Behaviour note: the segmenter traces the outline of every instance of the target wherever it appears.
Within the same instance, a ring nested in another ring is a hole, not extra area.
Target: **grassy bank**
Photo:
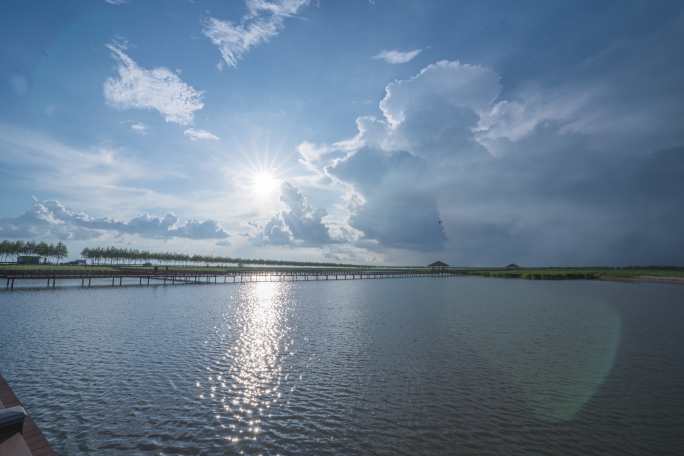
[[[515,278],[533,280],[600,280],[615,280],[638,279],[646,277],[671,278],[684,278],[684,268],[660,268],[656,267],[630,268],[586,267],[588,268],[530,268],[508,269],[499,268],[489,269],[467,269],[462,272],[467,275],[501,278]]]

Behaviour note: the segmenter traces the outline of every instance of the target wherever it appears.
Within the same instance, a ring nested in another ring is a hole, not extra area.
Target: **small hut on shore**
[[[21,255],[17,257],[17,264],[28,265],[35,265],[40,264],[40,261],[41,257],[37,255]]]
[[[435,261],[427,266],[433,270],[443,270],[449,267],[449,265],[442,261]]]

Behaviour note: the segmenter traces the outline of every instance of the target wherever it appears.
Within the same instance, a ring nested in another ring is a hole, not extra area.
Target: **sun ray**
[[[282,144],[273,144],[267,134],[262,137],[253,137],[249,140],[235,145],[231,150],[239,156],[239,167],[225,166],[225,175],[233,181],[234,185],[248,195],[259,200],[259,207],[271,206],[271,202],[276,202],[282,183],[290,179],[297,163],[298,154]]]

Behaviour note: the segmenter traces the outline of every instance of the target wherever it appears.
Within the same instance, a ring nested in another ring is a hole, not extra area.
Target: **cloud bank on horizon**
[[[42,201],[34,200],[32,207],[24,213],[16,217],[0,219],[0,238],[54,238],[62,240],[87,240],[96,239],[106,232],[117,234],[131,234],[153,238],[169,238],[176,237],[192,239],[225,239],[230,236],[215,220],[198,221],[194,220],[181,221],[174,213],[168,213],[162,216],[155,216],[145,213],[132,218],[127,221],[104,218],[95,218],[86,213],[73,210],[56,201]]]
[[[80,243],[124,242],[146,248],[180,244],[186,249],[225,255],[419,264],[439,258],[455,264],[684,264],[684,129],[684,66],[678,57],[684,49],[684,7],[672,1],[655,7],[639,2],[623,6],[622,16],[581,4],[557,8],[520,5],[529,23],[510,22],[512,12],[478,4],[456,16],[457,5],[425,5],[418,19],[395,5],[345,6],[297,0],[247,0],[243,3],[197,10],[193,5],[179,6],[173,26],[161,24],[150,34],[128,26],[125,18],[140,17],[149,5],[116,1],[118,8],[104,8],[99,20],[115,31],[98,35],[103,51],[81,77],[76,93],[72,83],[73,69],[44,54],[54,75],[24,73],[18,61],[6,61],[8,84],[0,96],[9,108],[0,118],[0,160],[5,178],[0,181],[0,238],[60,239]],[[578,30],[564,26],[560,16],[593,17],[596,29]],[[337,39],[348,30],[343,14],[357,17],[359,38]],[[219,73],[214,66],[217,47],[222,60],[232,71]],[[410,43],[429,44],[431,63],[418,64],[428,56]],[[591,31],[596,37],[590,44],[580,38]],[[378,15],[387,19],[389,29],[377,24]],[[95,32],[85,25],[80,32],[86,36]],[[368,55],[389,65],[372,64]],[[502,31],[490,33],[492,23]]]

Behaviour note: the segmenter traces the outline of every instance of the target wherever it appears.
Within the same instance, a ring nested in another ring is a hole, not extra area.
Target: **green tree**
[[[63,244],[60,240],[57,245],[55,251],[55,255],[57,258],[60,264],[62,260],[68,256],[68,250],[65,244]]]

